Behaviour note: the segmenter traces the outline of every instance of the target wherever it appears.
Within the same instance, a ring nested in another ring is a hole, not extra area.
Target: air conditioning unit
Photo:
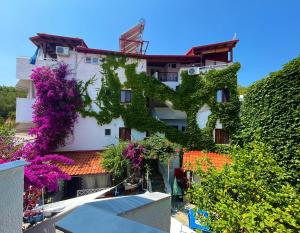
[[[195,75],[200,74],[200,70],[199,67],[191,67],[189,68],[188,69],[188,75]]]
[[[70,53],[69,48],[70,47],[57,46],[56,47],[56,54],[60,56],[69,56],[69,51]]]

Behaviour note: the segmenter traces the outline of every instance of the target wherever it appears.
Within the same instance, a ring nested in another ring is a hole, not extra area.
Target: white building
[[[93,87],[89,89],[91,97],[96,97],[96,88],[100,87],[101,83],[101,75],[99,71],[99,65],[101,58],[110,55],[126,55],[129,62],[138,62],[136,72],[145,72],[149,75],[174,89],[181,83],[181,79],[180,74],[182,70],[187,70],[192,73],[213,69],[220,69],[226,66],[233,61],[233,49],[239,40],[234,40],[225,42],[201,46],[193,47],[184,55],[149,55],[133,53],[128,53],[89,48],[82,39],[38,33],[37,36],[29,38],[37,47],[36,60],[35,64],[30,64],[31,59],[28,57],[18,57],[16,71],[18,81],[17,88],[27,91],[27,98],[17,98],[16,119],[19,130],[28,129],[32,123],[32,109],[31,107],[35,100],[35,89],[30,77],[33,68],[37,66],[54,66],[59,62],[63,62],[69,65],[72,72],[70,78],[86,81],[96,74],[97,80]],[[116,144],[120,138],[124,139],[137,140],[142,139],[146,136],[146,132],[140,132],[134,129],[126,129],[121,118],[115,119],[110,123],[102,126],[98,125],[95,119],[90,117],[79,117],[74,129],[74,134],[66,140],[66,145],[59,151],[101,150],[112,144]],[[180,130],[184,131],[186,127],[186,113],[172,109],[171,104],[166,103],[162,105],[152,106],[152,112],[153,116]],[[198,111],[197,120],[200,128],[205,128],[210,112],[209,106],[205,105]],[[118,72],[121,83],[126,80],[124,70],[119,69]],[[222,130],[222,125],[219,121],[216,126],[216,129]]]
[[[23,213],[23,203],[24,181],[24,166],[28,164],[20,159],[16,161],[0,164],[0,211],[0,233],[22,233]]]

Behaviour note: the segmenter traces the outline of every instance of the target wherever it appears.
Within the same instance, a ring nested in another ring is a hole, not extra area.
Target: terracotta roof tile
[[[206,153],[199,151],[190,151],[183,154],[183,169],[186,170],[197,170],[197,167],[199,162],[198,161],[204,160],[207,158],[217,170],[221,170],[224,166],[226,164],[231,164],[232,162],[231,157],[230,159],[227,155],[209,152],[210,153]],[[202,164],[202,169],[205,171],[207,168],[206,164]]]
[[[75,161],[72,165],[61,164],[57,164],[64,172],[72,176],[81,175],[88,175],[106,173],[105,169],[101,167],[101,160],[102,160],[101,156],[98,151],[74,151],[70,152],[59,152],[59,154],[61,154]]]

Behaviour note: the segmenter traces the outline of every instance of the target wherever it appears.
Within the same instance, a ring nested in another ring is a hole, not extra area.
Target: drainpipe
[[[170,184],[170,159],[168,159],[168,181]]]

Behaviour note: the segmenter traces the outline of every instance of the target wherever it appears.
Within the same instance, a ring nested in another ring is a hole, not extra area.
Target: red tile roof
[[[66,173],[72,176],[83,175],[88,175],[106,173],[105,169],[101,167],[101,161],[102,159],[99,153],[99,151],[74,151],[70,152],[59,152],[59,154],[61,154],[75,161],[72,165],[58,164],[59,167]]]
[[[211,153],[213,152],[206,153],[199,151],[190,151],[183,154],[183,169],[186,170],[197,170],[198,162],[199,160],[201,163],[201,160],[208,158],[211,162],[214,167],[218,170],[221,170],[224,166],[226,164],[231,164],[232,162],[231,158],[230,158],[226,155],[215,153]],[[201,169],[206,170],[207,166],[203,164]]]

